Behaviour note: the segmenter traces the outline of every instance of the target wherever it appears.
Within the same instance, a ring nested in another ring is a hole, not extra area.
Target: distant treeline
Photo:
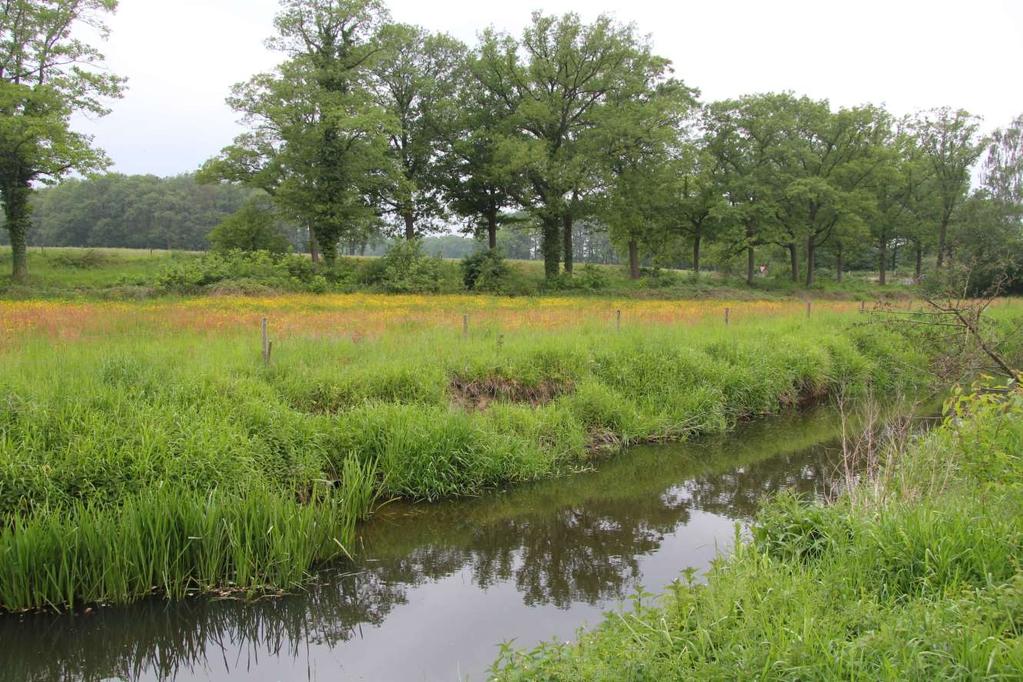
[[[32,197],[32,224],[28,242],[34,246],[158,249],[204,251],[211,247],[208,237],[214,227],[262,192],[235,184],[197,182],[194,173],[165,178],[148,175],[106,174],[83,179],[69,179],[56,186],[39,189]],[[522,218],[517,227],[502,231],[499,241],[502,252],[510,258],[528,260],[540,258],[540,240],[527,219]],[[577,260],[581,262],[617,263],[617,255],[604,230],[579,225],[576,243]],[[480,249],[479,240],[457,234],[430,235],[424,239],[424,250],[427,254],[449,258],[462,258]],[[370,234],[364,242],[346,244],[346,252],[352,255],[378,256],[386,252],[392,242],[382,234]],[[308,230],[283,221],[280,226],[295,252],[309,252]],[[8,243],[6,231],[0,231],[0,244]]]
[[[42,189],[32,196],[32,226],[29,236],[29,244],[51,246],[140,248],[187,250],[205,250],[209,246],[207,235],[221,221],[238,210],[255,191],[251,189],[229,184],[198,184],[193,174],[167,178],[145,175],[108,174],[86,179],[69,179],[54,187]]]

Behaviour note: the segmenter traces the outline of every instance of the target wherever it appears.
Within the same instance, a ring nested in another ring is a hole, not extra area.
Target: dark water
[[[682,445],[639,447],[601,464],[595,471],[473,499],[426,506],[389,505],[364,527],[357,561],[320,574],[318,583],[302,595],[247,603],[198,599],[177,603],[152,601],[126,608],[102,609],[90,615],[0,617],[0,678],[15,680],[430,680],[481,679],[505,640],[524,647],[550,638],[572,639],[578,627],[599,624],[603,610],[614,608],[641,588],[657,592],[690,566],[703,572],[717,554],[732,548],[737,524],[746,524],[764,496],[784,488],[821,495],[841,458],[835,443],[839,425],[833,415],[822,412],[748,425],[732,436]]]

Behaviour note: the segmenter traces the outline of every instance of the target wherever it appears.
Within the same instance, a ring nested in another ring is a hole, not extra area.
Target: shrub
[[[470,290],[496,292],[502,291],[509,274],[509,270],[502,255],[498,252],[491,250],[481,250],[464,258],[461,262],[461,266],[465,288]]]
[[[377,263],[367,268],[368,283],[378,286],[390,293],[417,293],[438,292],[441,287],[441,259],[428,256],[423,250],[421,240],[402,240],[395,243]]]
[[[262,291],[270,290],[323,292],[328,288],[326,280],[305,257],[296,255],[277,255],[264,251],[246,252],[235,250],[226,252],[213,252],[199,257],[177,261],[166,267],[156,278],[157,288],[176,293],[193,293],[200,290],[239,291]]]
[[[280,254],[291,251],[291,245],[281,230],[280,225],[267,198],[257,197],[249,200],[237,211],[224,219],[211,231],[208,237],[213,249],[219,252],[238,250],[247,252],[264,251]]]
[[[602,269],[592,264],[586,264],[573,273],[562,272],[555,281],[544,281],[544,287],[553,290],[559,290],[598,291],[609,287],[610,280],[606,272]]]

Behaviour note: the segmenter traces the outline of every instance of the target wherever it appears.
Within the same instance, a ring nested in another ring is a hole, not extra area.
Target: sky
[[[650,36],[656,53],[672,59],[676,76],[700,90],[705,101],[758,92],[787,90],[831,101],[835,107],[869,103],[882,104],[898,115],[947,104],[983,116],[985,130],[1004,126],[1023,112],[1020,72],[1023,61],[1023,0],[541,0],[432,0],[389,0],[393,19],[448,33],[470,44],[487,25],[516,35],[529,21],[532,10],[550,13],[578,12],[585,20],[604,12]],[[110,37],[102,46],[110,71],[129,78],[125,98],[111,102],[111,113],[102,119],[79,119],[75,124],[107,151],[116,172],[170,175],[193,171],[242,131],[237,115],[223,102],[232,84],[274,67],[282,58],[263,45],[272,32],[278,0],[121,0],[117,13],[109,18]]]

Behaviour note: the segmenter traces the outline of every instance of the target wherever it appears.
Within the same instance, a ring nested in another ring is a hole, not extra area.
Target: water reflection
[[[640,588],[659,589],[687,566],[704,569],[719,547],[732,541],[734,523],[750,519],[764,495],[785,488],[819,495],[835,468],[836,449],[822,444],[833,439],[839,426],[832,415],[821,413],[747,426],[734,436],[685,445],[636,448],[590,472],[565,480],[549,481],[477,499],[427,506],[389,505],[364,530],[358,561],[328,570],[303,595],[253,602],[195,600],[174,604],[152,602],[75,617],[32,616],[0,618],[0,677],[19,680],[180,679],[451,679],[460,673],[479,674],[495,654],[494,644],[515,637],[521,645],[572,633],[582,622],[596,623],[601,611]]]

